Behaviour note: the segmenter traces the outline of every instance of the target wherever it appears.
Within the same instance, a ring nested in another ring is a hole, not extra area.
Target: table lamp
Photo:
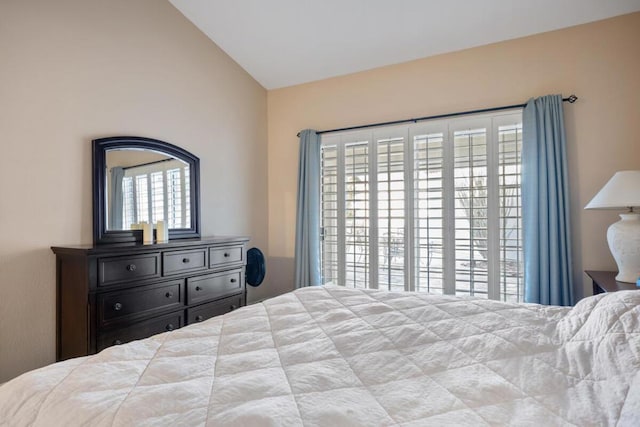
[[[628,212],[620,215],[621,219],[610,226],[607,232],[607,238],[610,250],[618,266],[618,273],[615,280],[622,282],[635,283],[640,276],[640,214],[633,212],[634,207],[640,207],[640,171],[621,171],[616,173],[585,207],[585,209],[620,209],[627,208]]]

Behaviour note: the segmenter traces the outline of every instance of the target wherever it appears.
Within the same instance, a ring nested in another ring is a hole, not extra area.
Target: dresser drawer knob
[[[190,261],[190,259],[188,258],[183,258],[182,261],[184,263],[189,263]]]
[[[237,306],[232,304],[230,307],[230,311],[233,311],[238,308]]]
[[[122,309],[123,305],[120,303],[118,302],[113,305],[113,309],[116,311],[120,311]]]
[[[174,294],[172,294],[174,293],[170,291],[165,294],[166,298],[172,298]]]
[[[136,265],[134,264],[128,264],[126,268],[127,270],[132,272],[136,270]]]
[[[231,278],[230,281],[231,283],[235,283],[237,280],[235,278]]]
[[[170,324],[167,325],[166,328],[167,331],[173,331],[174,329],[174,325],[170,323]]]
[[[199,315],[195,317],[195,321],[198,322],[202,322],[204,319],[205,318],[201,315]]]
[[[227,252],[225,252],[224,255],[225,258],[227,258],[231,255]]]
[[[196,286],[195,289],[196,291],[200,291],[204,289],[203,288],[199,286]]]
[[[121,345],[123,342],[121,340],[117,339],[115,340],[114,340],[112,344],[115,345]]]

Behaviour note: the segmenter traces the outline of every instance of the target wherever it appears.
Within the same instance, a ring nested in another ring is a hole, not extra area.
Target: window
[[[126,168],[122,182],[123,190],[123,223],[124,229],[130,229],[132,225],[140,222],[155,223],[159,221],[167,221],[168,228],[190,228],[190,204],[188,204],[190,188],[189,166],[177,160],[167,160],[146,165]]]
[[[444,120],[322,136],[321,165],[321,259],[323,281],[352,287],[479,296],[510,301],[522,301],[523,283],[520,184],[522,129],[520,112],[477,116],[471,118]]]

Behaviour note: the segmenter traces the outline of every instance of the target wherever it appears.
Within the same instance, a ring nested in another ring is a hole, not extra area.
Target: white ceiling
[[[168,0],[268,90],[379,67],[580,24],[640,10],[640,0]]]

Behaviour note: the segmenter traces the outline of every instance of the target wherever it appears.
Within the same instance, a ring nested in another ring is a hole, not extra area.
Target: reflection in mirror
[[[92,140],[93,217],[94,244],[140,244],[143,239],[142,223],[157,225],[159,220],[164,222],[162,241],[166,240],[200,238],[199,158],[184,149],[166,142],[150,138],[131,136],[117,136]]]
[[[189,164],[166,154],[146,149],[125,148],[105,150],[106,159],[105,194],[106,201],[107,230],[114,231],[138,229],[138,224],[144,222],[155,224],[159,221],[164,221],[170,229],[182,229],[191,227],[190,176]]]

